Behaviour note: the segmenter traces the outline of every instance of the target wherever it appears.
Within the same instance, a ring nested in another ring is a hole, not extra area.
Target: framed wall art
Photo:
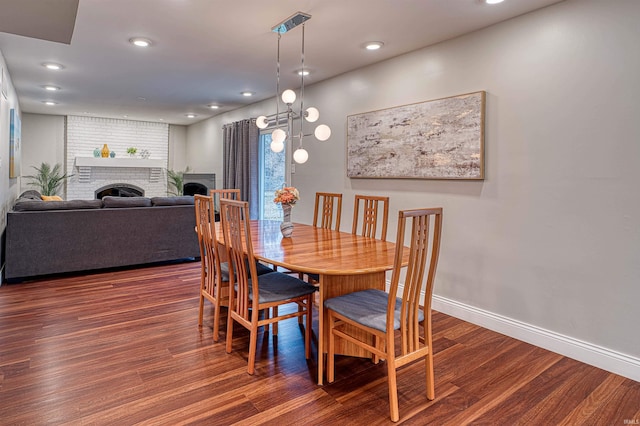
[[[20,117],[16,109],[12,108],[10,111],[10,125],[9,130],[10,134],[9,143],[10,147],[9,154],[9,178],[16,178],[20,176],[20,167],[21,161],[20,157],[21,149],[21,126]]]
[[[351,178],[392,178],[484,180],[484,135],[485,91],[477,92],[348,116],[347,121],[347,175]]]

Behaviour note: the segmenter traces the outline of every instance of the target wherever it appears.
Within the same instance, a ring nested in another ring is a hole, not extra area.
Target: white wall
[[[578,355],[561,343],[555,350],[589,361],[584,352],[607,354],[594,362],[640,381],[640,340],[636,329],[640,296],[640,182],[640,126],[636,125],[640,112],[640,51],[639,0],[570,0],[447,42],[445,42],[305,88],[305,104],[319,107],[322,122],[329,124],[334,132],[328,141],[306,143],[310,161],[297,166],[293,181],[303,196],[294,213],[294,220],[308,223],[312,220],[313,194],[317,191],[342,192],[346,198],[342,230],[350,230],[354,193],[387,194],[391,197],[390,239],[394,239],[398,209],[438,206],[444,207],[443,243],[435,290],[439,308],[479,313],[484,324],[510,323],[503,330],[525,329],[538,336],[541,346],[547,337],[580,349]],[[358,180],[346,178],[346,116],[353,114],[481,90],[487,91],[485,144],[486,179],[482,182],[415,180]],[[188,127],[188,162],[198,169],[222,172],[222,124],[275,111],[271,100]]]
[[[5,233],[6,223],[6,213],[11,207],[19,194],[20,182],[20,177],[9,179],[9,143],[10,109],[16,109],[21,116],[21,112],[19,102],[9,73],[2,53],[0,50],[0,69],[4,70],[4,76],[6,88],[6,98],[0,92],[0,234]],[[0,283],[3,278],[3,265],[0,265]],[[0,244],[0,259],[4,259],[3,250]]]
[[[168,169],[178,171],[183,170],[188,166],[186,158],[187,134],[187,127],[180,125],[169,125],[169,146]]]
[[[38,167],[44,162],[54,165],[58,163],[64,167],[65,163],[64,141],[65,133],[65,121],[63,116],[24,113],[22,116],[22,138],[23,142],[22,153],[22,172],[23,176],[32,175],[36,172],[33,167]],[[29,185],[29,179],[22,179],[21,186],[21,192],[34,188]],[[29,141],[29,143],[24,143],[24,141]]]

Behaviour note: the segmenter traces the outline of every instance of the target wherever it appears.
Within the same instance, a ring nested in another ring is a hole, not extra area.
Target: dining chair
[[[232,291],[230,291],[226,343],[226,353],[232,353],[233,327],[236,322],[249,330],[250,334],[248,365],[248,373],[254,375],[258,328],[274,323],[273,334],[277,335],[277,323],[285,319],[306,316],[305,335],[305,357],[309,359],[312,319],[312,295],[316,291],[315,287],[295,277],[279,272],[272,272],[258,276],[252,242],[248,206],[248,202],[225,199],[221,199],[221,223],[229,262],[234,266],[230,269],[230,281],[235,283]],[[282,315],[278,315],[278,307],[290,303],[298,304],[298,310]],[[260,311],[272,309],[272,315],[260,317]]]
[[[210,194],[213,199],[214,204],[216,211],[219,211],[219,205],[220,207],[219,201],[223,198],[227,198],[237,200],[241,199],[240,189],[232,189],[228,188],[226,189],[214,189],[210,190]]]
[[[399,421],[399,414],[396,375],[398,369],[419,359],[424,359],[426,372],[426,395],[429,400],[435,399],[431,318],[431,303],[434,280],[440,248],[442,221],[442,208],[432,208],[399,211],[394,265],[389,293],[375,289],[354,292],[326,300],[324,304],[328,317],[329,338],[327,359],[327,379],[330,384],[335,380],[335,356],[336,338],[344,339],[371,352],[373,361],[386,360],[388,372],[387,376],[391,421]],[[409,258],[404,283],[401,288],[399,281],[401,274],[406,225],[410,219],[411,225],[409,248]],[[358,331],[374,338],[366,341],[353,334]],[[396,348],[395,342],[396,332],[399,333],[400,347]],[[402,291],[402,296],[397,298],[398,290]],[[344,325],[351,325],[352,329],[345,329]],[[421,305],[421,292],[424,292]],[[421,324],[424,335],[420,333]]]
[[[316,192],[313,222],[313,226],[319,227],[325,229],[332,229],[339,230],[340,226],[342,199],[342,194],[338,193]]]
[[[352,234],[357,234],[372,238],[376,238],[378,222],[381,226],[380,240],[386,240],[387,229],[389,208],[389,197],[362,195],[356,194],[354,202],[354,214],[352,228]],[[379,222],[378,212],[381,207],[382,211],[382,217]],[[360,216],[362,216],[362,224],[359,232],[358,232]],[[360,209],[362,203],[362,215],[360,215]]]
[[[325,229],[334,229],[338,231],[340,227],[341,212],[342,204],[342,194],[338,193],[316,192],[313,222],[313,226]],[[307,274],[307,279],[309,283],[318,284],[319,280],[319,274]],[[302,272],[297,272],[300,279],[301,279],[305,276]],[[335,228],[333,226],[335,220]]]
[[[220,314],[223,298],[228,305],[229,277],[227,264],[221,262],[218,248],[215,227],[211,225],[215,222],[213,197],[195,194],[194,199],[196,218],[196,231],[200,247],[201,263],[201,276],[198,325],[202,326],[203,322],[204,304],[205,299],[209,301],[214,305],[213,338],[214,342],[218,342],[219,336]]]

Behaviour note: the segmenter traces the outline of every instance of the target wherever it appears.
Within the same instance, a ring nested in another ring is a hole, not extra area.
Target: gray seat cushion
[[[272,272],[258,276],[259,284],[259,302],[262,303],[276,302],[311,294],[316,291],[316,287],[305,282],[299,279],[283,273],[277,272]],[[252,301],[252,293],[250,290],[250,298]],[[251,289],[251,279],[249,285]]]
[[[271,268],[256,261],[256,267],[258,275],[261,275],[273,272],[275,271]],[[221,262],[221,277],[223,281],[229,281],[229,267],[227,262]]]
[[[366,290],[355,292],[329,299],[324,302],[324,306],[352,320],[371,328],[382,331],[386,331],[387,308],[389,293],[375,289]],[[394,316],[394,329],[400,329],[400,322],[401,298],[397,298]],[[418,315],[420,323],[424,320],[424,313],[421,308]]]

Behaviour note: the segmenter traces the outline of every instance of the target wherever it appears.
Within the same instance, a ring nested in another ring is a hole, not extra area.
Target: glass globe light
[[[256,123],[257,127],[261,129],[265,129],[268,125],[268,122],[266,116],[262,115],[258,117],[257,116]]]
[[[305,163],[308,159],[308,153],[306,150],[302,148],[298,148],[293,154],[293,158],[296,163],[301,164]]]
[[[283,143],[286,138],[286,134],[284,130],[277,128],[279,129],[275,129],[272,133],[272,141],[279,143]]]
[[[319,116],[319,112],[317,108],[314,107],[310,107],[306,109],[306,113],[307,113],[305,117],[308,122],[314,122],[318,120]]]
[[[282,142],[277,142],[272,140],[270,147],[273,152],[278,153],[284,150],[284,143]]]
[[[317,126],[314,132],[315,137],[319,140],[322,141],[326,141],[331,135],[331,131],[330,127],[324,124]]]
[[[283,92],[281,97],[283,102],[286,104],[291,105],[296,99],[296,95],[294,91],[290,89],[288,89]]]

